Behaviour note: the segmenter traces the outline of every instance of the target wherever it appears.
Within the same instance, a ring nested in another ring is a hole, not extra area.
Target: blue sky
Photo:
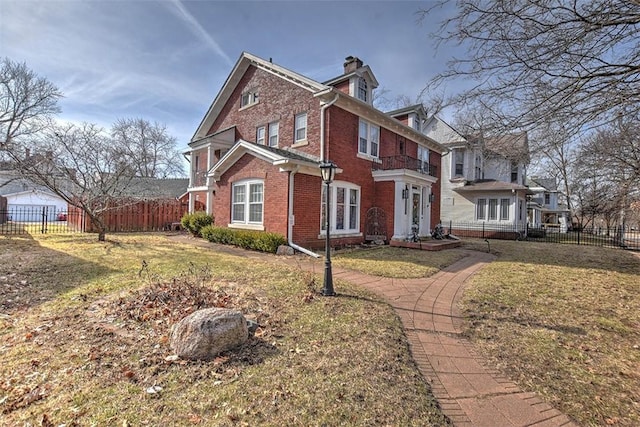
[[[325,81],[342,73],[342,65],[346,56],[357,56],[371,67],[382,88],[388,89],[387,98],[405,94],[414,99],[429,79],[441,70],[451,50],[436,51],[428,35],[451,10],[437,10],[419,24],[416,12],[432,5],[429,1],[312,1],[96,1],[54,1],[0,0],[0,56],[27,63],[28,67],[56,84],[64,94],[60,119],[75,122],[88,121],[108,127],[118,118],[139,117],[164,123],[184,148],[243,50],[320,81]]]

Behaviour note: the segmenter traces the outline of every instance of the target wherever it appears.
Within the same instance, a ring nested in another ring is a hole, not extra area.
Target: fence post
[[[578,227],[577,236],[577,244],[580,245],[580,236],[582,227],[580,227],[582,226]]]
[[[42,212],[41,230],[41,234],[45,234],[46,230],[46,211],[47,207],[43,205]]]
[[[485,236],[485,222],[483,222],[482,225],[482,237],[484,240]]]

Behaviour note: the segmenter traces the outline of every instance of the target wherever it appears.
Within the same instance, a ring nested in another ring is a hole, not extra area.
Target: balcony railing
[[[202,170],[200,171],[196,171],[192,172],[191,182],[190,187],[197,187],[206,186],[207,181],[206,170]]]
[[[374,162],[372,165],[372,170],[385,170],[404,169],[416,171],[423,174],[435,177],[437,176],[437,166],[428,163],[412,157],[399,155],[398,156],[382,157],[379,159],[381,163]]]

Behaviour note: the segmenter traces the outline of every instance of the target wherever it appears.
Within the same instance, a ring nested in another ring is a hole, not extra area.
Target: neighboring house
[[[284,235],[297,250],[324,246],[326,205],[319,166],[325,160],[332,160],[339,167],[330,191],[330,234],[333,246],[361,243],[366,240],[405,239],[412,234],[412,227],[425,236],[439,219],[439,203],[432,201],[439,196],[439,166],[444,147],[410,126],[372,107],[372,91],[379,85],[370,68],[354,57],[346,58],[343,75],[321,83],[250,54],[243,52],[190,141],[188,154],[190,161],[189,210],[193,211],[202,206],[214,216],[216,225],[234,228],[270,231]],[[427,165],[418,160],[419,151],[426,152]]]
[[[550,231],[567,232],[571,226],[571,221],[570,214],[564,193],[558,190],[556,180],[553,178],[532,177],[526,181],[531,193],[527,206],[528,210],[528,219],[530,226],[537,228],[543,227]]]
[[[507,135],[495,138],[469,137],[463,135],[440,118],[433,116],[423,124],[423,132],[450,150],[442,157],[441,214],[443,224],[452,223],[455,232],[456,223],[460,227],[472,227],[480,225],[486,228],[503,228],[524,229],[526,222],[526,199],[529,190],[525,187],[526,169],[529,160],[527,135],[524,133]]]
[[[67,211],[67,202],[47,189],[21,177],[17,173],[10,171],[0,171],[0,195],[5,197],[7,202],[7,218],[15,221],[30,222],[42,221],[44,213],[48,221],[55,221],[59,212]]]

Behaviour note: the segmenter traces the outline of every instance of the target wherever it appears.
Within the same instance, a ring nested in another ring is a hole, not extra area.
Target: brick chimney
[[[353,56],[349,56],[345,58],[344,67],[344,73],[345,75],[350,73],[354,71],[363,66],[363,62],[358,58]]]

